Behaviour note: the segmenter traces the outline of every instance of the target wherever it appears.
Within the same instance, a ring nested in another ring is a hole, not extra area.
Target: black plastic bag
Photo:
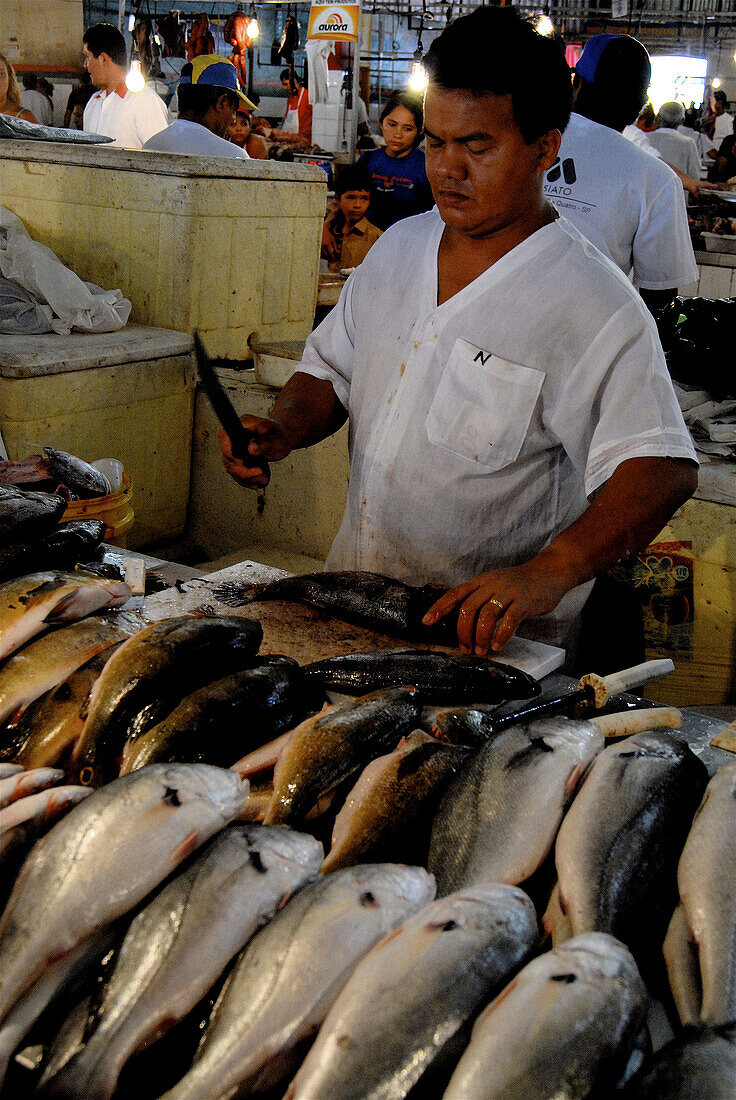
[[[717,402],[736,397],[736,298],[716,299],[676,297],[671,303],[658,312],[655,318],[671,376],[675,381],[706,390]]]

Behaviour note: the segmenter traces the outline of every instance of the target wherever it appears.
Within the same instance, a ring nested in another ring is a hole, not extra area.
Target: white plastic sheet
[[[43,316],[48,322],[48,330],[66,336],[72,331],[91,332],[111,332],[119,330],[127,323],[132,306],[119,289],[107,291],[93,284],[84,282],[61,262],[52,250],[31,238],[20,219],[10,211],[0,205],[0,275],[23,289],[37,305],[36,318]],[[0,331],[18,331],[17,327],[3,328],[0,323]]]

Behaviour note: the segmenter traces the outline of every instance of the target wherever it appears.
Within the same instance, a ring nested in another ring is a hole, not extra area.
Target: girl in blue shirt
[[[362,155],[358,163],[370,174],[373,184],[373,199],[366,217],[383,231],[400,220],[429,210],[435,205],[425,171],[423,151],[417,148],[422,139],[423,115],[421,100],[407,92],[399,91],[393,93],[387,100],[380,118],[381,131],[386,143],[385,149],[376,149]]]

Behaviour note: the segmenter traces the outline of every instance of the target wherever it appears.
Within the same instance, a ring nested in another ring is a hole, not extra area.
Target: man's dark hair
[[[551,129],[564,130],[570,118],[572,96],[570,71],[565,58],[564,42],[558,34],[545,35],[538,32],[533,21],[522,17],[514,8],[481,7],[449,24],[432,43],[424,59],[424,66],[431,84],[443,90],[462,91],[478,97],[490,94],[498,96],[510,95],[514,116],[525,142],[529,144]]]
[[[592,83],[576,74],[575,79],[576,96],[575,101],[575,111],[602,125],[612,128],[620,132],[637,118],[642,107],[646,103],[651,75],[651,63],[645,47],[631,36],[621,35],[608,42],[600,56]]]
[[[365,191],[372,196],[372,178],[369,172],[364,168],[356,164],[344,167],[337,177],[335,184],[335,192],[338,197],[343,195],[346,191]]]
[[[24,89],[31,90],[36,90],[38,78],[35,73],[25,72],[22,77],[22,81]]]
[[[723,90],[719,89],[713,92],[713,97],[716,102],[720,102],[725,109],[727,107],[728,101],[726,94]]]
[[[423,105],[422,98],[415,93],[407,91],[394,91],[389,96],[379,116],[379,122],[381,122],[398,107],[403,107],[411,113],[417,128],[417,134],[412,145],[416,147],[420,143],[423,137]]]
[[[291,74],[289,69],[287,67],[281,71],[279,79],[281,81],[289,79]],[[293,75],[295,83],[297,83],[303,86],[304,82],[295,69]]]
[[[127,53],[124,36],[114,25],[107,23],[100,23],[88,28],[83,37],[83,42],[93,56],[97,58],[103,53],[107,54],[113,63],[122,67],[127,67]]]
[[[191,114],[198,118],[204,117],[208,110],[216,105],[219,100],[223,95],[227,97],[231,106],[234,110],[241,102],[235,91],[223,87],[206,84],[180,84],[178,86],[178,98],[179,114]],[[191,76],[191,63],[187,63],[182,70],[182,74]],[[187,74],[187,66],[190,72]]]

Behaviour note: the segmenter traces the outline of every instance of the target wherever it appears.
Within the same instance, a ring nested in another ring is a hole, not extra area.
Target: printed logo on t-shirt
[[[544,188],[545,195],[560,209],[574,209],[583,213],[589,213],[598,204],[573,192],[573,185],[579,181],[573,157],[567,157],[562,160],[558,157],[547,173]]]
[[[374,185],[378,191],[385,192],[393,191],[398,183],[406,190],[410,190],[414,189],[416,185],[416,181],[408,177],[396,175],[389,176],[378,173],[373,173],[373,181]]]
[[[566,158],[560,162],[559,156],[548,171],[546,179],[550,183],[554,183],[558,181],[561,176],[566,184],[571,185],[578,181],[573,158]]]

